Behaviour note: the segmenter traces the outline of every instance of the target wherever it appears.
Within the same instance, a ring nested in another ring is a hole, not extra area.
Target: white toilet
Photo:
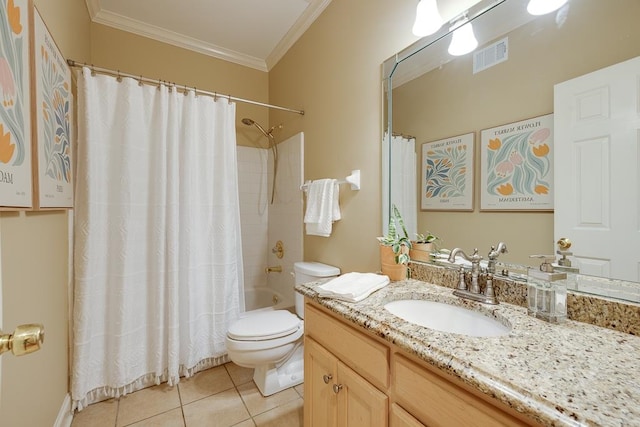
[[[303,382],[304,367],[303,362],[303,312],[304,296],[295,292],[295,309],[298,317],[287,310],[269,310],[252,313],[232,323],[227,334],[226,343],[229,358],[237,365],[255,369],[253,379],[263,396],[268,396]],[[295,262],[294,266],[295,280],[296,284],[328,279],[338,276],[340,271],[337,267],[315,262]]]

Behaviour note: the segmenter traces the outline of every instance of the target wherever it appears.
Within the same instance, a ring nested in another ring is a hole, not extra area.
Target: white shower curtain
[[[391,150],[389,150],[389,136],[386,131],[383,138],[383,177],[389,177],[389,180],[383,180],[383,234],[387,234],[389,217],[389,196],[391,196],[391,203],[397,206],[403,218],[410,239],[415,240],[417,231],[417,167],[415,143],[415,138],[407,138],[397,135],[391,136]]]
[[[106,75],[93,75],[84,67],[78,81],[79,123],[75,225],[72,395],[73,407],[81,409],[89,403],[124,394],[160,382],[176,383],[180,377],[226,361],[225,337],[228,326],[244,310],[243,283],[235,133],[235,104],[205,96],[184,95],[168,88],[143,85],[132,79],[118,80]]]

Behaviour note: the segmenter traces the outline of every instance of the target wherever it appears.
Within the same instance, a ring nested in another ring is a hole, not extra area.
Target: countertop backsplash
[[[567,315],[569,319],[611,329],[633,335],[640,336],[640,304],[636,303],[568,291],[567,304]],[[411,278],[455,289],[458,283],[459,272],[454,269],[425,263],[411,262],[409,265],[411,273]],[[495,275],[493,282],[494,290],[499,301],[523,307],[527,307],[527,287],[524,283]],[[480,283],[484,286],[484,282]]]

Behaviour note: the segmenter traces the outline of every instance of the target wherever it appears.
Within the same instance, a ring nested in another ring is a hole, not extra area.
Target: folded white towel
[[[304,219],[307,234],[320,236],[329,237],[332,231],[332,223],[340,219],[341,217],[339,206],[339,187],[336,179],[320,179],[310,183],[308,191],[306,211]]]
[[[351,272],[333,279],[316,288],[320,297],[334,298],[349,302],[357,302],[363,300],[375,291],[384,287],[390,283],[389,277],[385,275],[380,275],[372,273],[365,273]]]

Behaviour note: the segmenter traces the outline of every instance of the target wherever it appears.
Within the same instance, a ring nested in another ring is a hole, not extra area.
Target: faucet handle
[[[459,273],[459,280],[457,289],[460,290],[466,290],[467,288],[465,280],[465,271],[464,266],[460,266]]]
[[[488,272],[486,279],[486,286],[484,291],[485,303],[494,304],[498,304],[498,303],[493,286],[493,274],[489,273]]]

